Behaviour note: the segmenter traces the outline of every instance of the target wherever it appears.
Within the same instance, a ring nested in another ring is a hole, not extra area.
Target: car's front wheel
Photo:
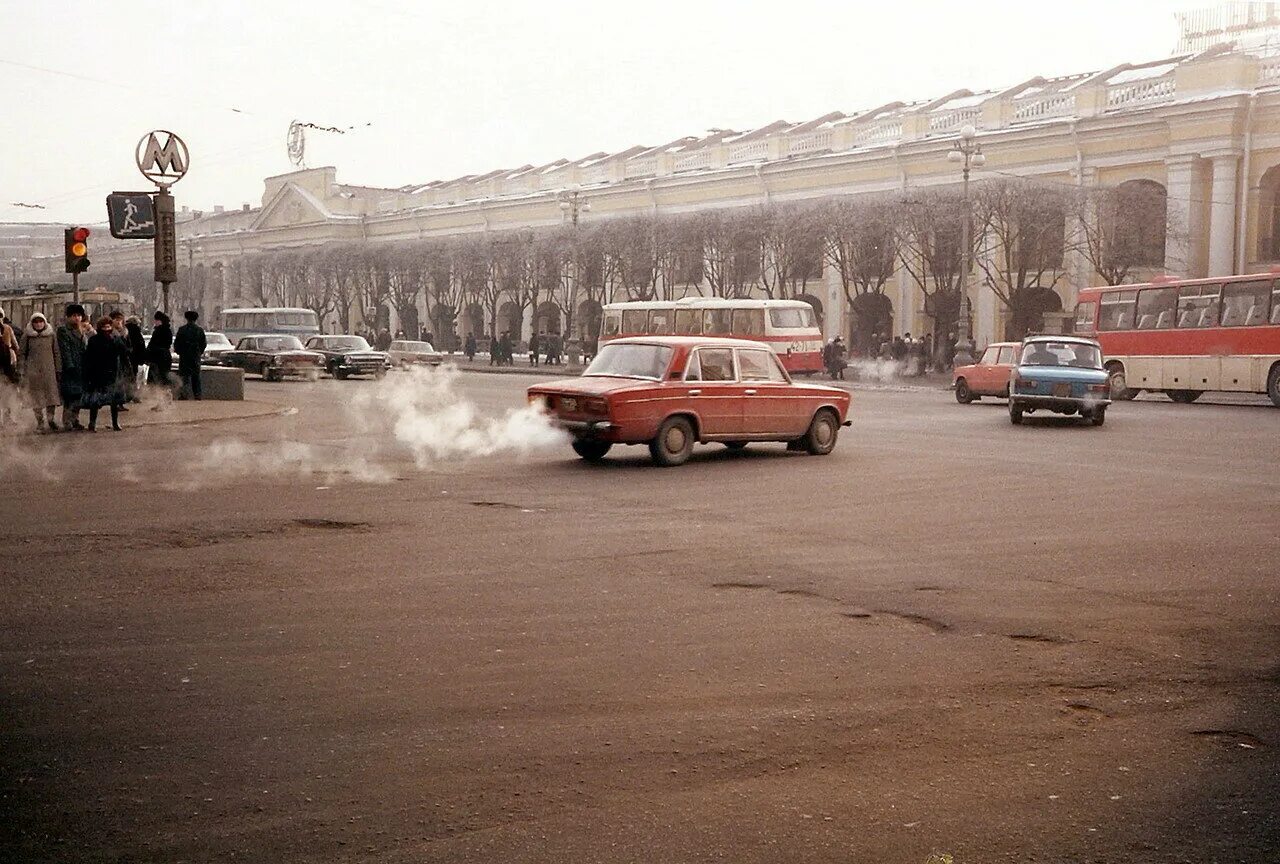
[[[594,463],[601,461],[610,450],[612,445],[610,442],[587,440],[575,440],[571,445],[577,455],[586,461]]]
[[[1009,415],[1011,423],[1015,425],[1021,425],[1023,418],[1023,409],[1018,403],[1011,399],[1009,402]]]
[[[331,372],[332,376],[338,380],[346,380],[349,374],[346,370],[336,367],[332,367]]]
[[[963,404],[968,404],[974,401],[976,397],[971,390],[967,382],[964,378],[958,378],[955,384],[955,397],[958,403]]]
[[[649,446],[653,461],[658,465],[665,467],[677,466],[686,462],[691,454],[695,438],[692,425],[686,417],[670,417],[663,423],[654,439]]]
[[[838,439],[839,423],[838,417],[829,409],[821,409],[815,415],[803,440],[805,449],[810,455],[828,455],[834,448]]]

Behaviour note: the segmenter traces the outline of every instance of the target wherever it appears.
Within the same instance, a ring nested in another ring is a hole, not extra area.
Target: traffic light
[[[76,274],[87,270],[90,265],[88,254],[87,240],[90,233],[89,229],[82,227],[64,229],[65,272]]]

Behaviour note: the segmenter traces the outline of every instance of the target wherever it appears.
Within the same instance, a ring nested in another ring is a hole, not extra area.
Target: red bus
[[[790,374],[808,374],[823,371],[822,355],[823,339],[812,306],[801,300],[726,299],[692,297],[674,301],[639,301],[615,303],[604,306],[600,337],[601,344],[613,339],[632,336],[675,335],[719,336],[752,340],[769,344]]]
[[[1074,332],[1097,338],[1104,350],[1106,368],[1111,374],[1113,399],[1129,399],[1141,391],[1162,392],[1178,403],[1191,403],[1206,391],[1265,393],[1280,408],[1280,273],[1182,280],[1163,277],[1147,284],[1093,287],[1081,290],[1076,308]]]

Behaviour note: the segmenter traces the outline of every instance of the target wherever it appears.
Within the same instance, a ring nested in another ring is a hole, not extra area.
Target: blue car
[[[1024,415],[1040,410],[1065,415],[1077,415],[1097,426],[1103,425],[1111,393],[1108,373],[1102,368],[1102,351],[1098,341],[1070,336],[1033,336],[1024,340],[1018,354],[1017,362],[1011,374],[1008,407],[1012,424],[1021,424]]]

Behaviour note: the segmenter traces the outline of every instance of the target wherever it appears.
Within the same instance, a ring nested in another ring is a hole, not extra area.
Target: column
[[[1068,211],[1066,219],[1064,244],[1065,256],[1064,265],[1069,273],[1066,299],[1063,308],[1073,309],[1080,290],[1093,284],[1096,274],[1084,248],[1086,232],[1094,228],[1096,213],[1082,203],[1074,212]],[[1097,185],[1097,170],[1091,166],[1084,166],[1078,180],[1078,191],[1083,196],[1090,196]]]
[[[841,335],[848,339],[850,334],[849,310],[845,301],[838,270],[823,260],[822,272],[824,313],[823,330],[824,340],[829,341],[837,335]]]
[[[1169,157],[1166,161],[1167,223],[1165,270],[1173,276],[1194,277],[1204,275],[1205,267],[1199,256],[1200,242],[1203,236],[1203,216],[1202,171],[1200,161],[1194,154]]]
[[[911,333],[913,338],[918,338],[923,334],[916,322],[919,301],[921,297],[921,293],[915,281],[909,275],[904,268],[899,268],[897,275],[900,288],[900,295],[901,303],[896,316],[897,325],[896,329],[899,334]]]
[[[1209,247],[1208,276],[1231,276],[1234,271],[1236,210],[1238,178],[1237,171],[1238,157],[1236,153],[1216,154],[1212,157],[1212,175],[1211,198],[1209,209]]]

